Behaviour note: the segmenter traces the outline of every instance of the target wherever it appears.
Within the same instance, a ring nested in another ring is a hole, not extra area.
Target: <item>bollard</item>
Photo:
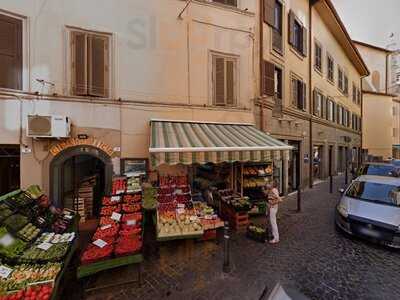
[[[302,187],[298,186],[297,195],[297,212],[301,212],[301,188]]]
[[[345,173],[345,183],[347,186],[348,182],[348,169],[346,166]]]
[[[330,178],[330,189],[329,187],[330,190],[331,195],[333,192],[333,177],[331,173]]]
[[[229,273],[230,271],[230,264],[229,245],[229,238],[230,240],[229,231],[229,224],[230,223],[226,222],[224,224],[224,255],[223,272],[225,273]]]

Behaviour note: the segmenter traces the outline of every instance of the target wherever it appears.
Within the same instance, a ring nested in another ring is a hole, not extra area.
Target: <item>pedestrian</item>
[[[269,241],[271,244],[275,244],[279,242],[279,233],[278,229],[276,216],[278,211],[278,206],[281,201],[282,203],[282,200],[279,194],[276,181],[273,181],[273,182],[266,185],[265,191],[267,199],[267,205],[268,209],[269,217],[273,239]]]

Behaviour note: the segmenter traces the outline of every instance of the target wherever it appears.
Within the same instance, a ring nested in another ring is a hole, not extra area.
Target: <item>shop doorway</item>
[[[329,146],[328,153],[328,175],[331,176],[333,175],[333,146]]]
[[[322,179],[322,162],[323,156],[322,158],[323,152],[323,147],[321,146],[314,146],[313,149],[313,175],[314,181],[317,181]]]
[[[301,145],[299,141],[288,141],[288,144],[294,148],[290,151],[289,157],[288,168],[288,192],[290,193],[297,190],[298,186],[300,182],[300,145]]]
[[[50,192],[53,202],[56,207],[73,209],[81,214],[81,220],[84,221],[98,217],[102,196],[111,192],[113,168],[111,159],[106,153],[99,149],[92,146],[75,146],[67,149],[59,153],[52,161],[50,165]]]
[[[12,191],[20,188],[20,145],[0,145],[0,195],[2,195]]]
[[[343,173],[344,171],[345,160],[344,157],[344,147],[340,146],[338,148],[338,171],[339,173]]]

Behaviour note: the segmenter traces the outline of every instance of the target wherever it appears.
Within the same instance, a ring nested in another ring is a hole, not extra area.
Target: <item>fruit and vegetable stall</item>
[[[54,208],[38,186],[31,186],[26,191],[18,190],[0,197],[0,299],[58,299],[59,295],[60,283],[77,247],[77,227],[79,216],[69,210],[62,210]]]
[[[142,212],[142,192],[140,178],[115,177],[113,181],[112,189],[113,195],[103,197],[99,224],[92,237],[90,242],[84,250],[80,258],[80,265],[77,270],[77,275],[78,279],[87,277],[102,271],[126,265],[139,264],[139,269],[138,279],[140,282],[140,263],[144,260],[141,252],[142,248],[143,229],[144,219]],[[103,288],[101,287],[95,287],[90,290]],[[130,282],[138,280],[130,280]],[[124,284],[128,283],[125,280]]]

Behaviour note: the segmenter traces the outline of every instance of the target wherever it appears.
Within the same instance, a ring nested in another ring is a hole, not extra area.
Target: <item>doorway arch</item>
[[[100,160],[104,165],[104,176],[105,180],[104,193],[107,194],[111,193],[113,170],[113,166],[111,158],[107,153],[100,149],[96,147],[89,145],[78,145],[66,149],[57,154],[52,160],[50,164],[50,196],[54,206],[59,208],[63,207],[62,183],[62,176],[63,166],[66,161],[74,157],[79,156],[91,156],[96,158]]]

